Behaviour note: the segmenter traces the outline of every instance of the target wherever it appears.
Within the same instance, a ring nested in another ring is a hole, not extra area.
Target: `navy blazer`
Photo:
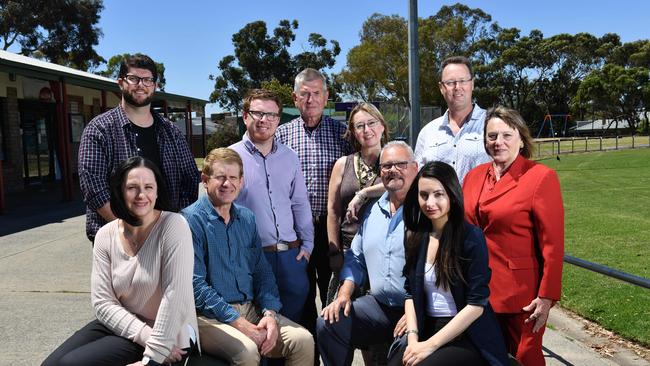
[[[468,285],[459,281],[451,286],[451,292],[458,312],[468,304],[482,306],[484,310],[480,317],[473,322],[465,332],[487,362],[491,365],[509,365],[505,344],[501,331],[489,302],[489,283],[492,272],[488,266],[488,257],[486,243],[482,230],[466,222],[464,226],[465,231],[461,261],[462,273]],[[407,298],[413,300],[417,319],[418,329],[424,329],[423,322],[426,318],[425,306],[424,281],[425,265],[429,240],[429,236],[427,232],[422,238],[415,266],[406,269],[408,274],[405,283]]]

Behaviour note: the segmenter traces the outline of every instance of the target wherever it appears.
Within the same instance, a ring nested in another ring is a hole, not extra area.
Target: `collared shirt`
[[[253,213],[246,208],[233,204],[230,210],[230,219],[227,224],[214,208],[206,194],[181,212],[188,222],[191,230],[194,249],[194,272],[193,281],[195,302],[197,310],[200,314],[227,324],[237,319],[240,314],[229,304],[252,302],[265,309],[279,311],[281,307],[278,290],[272,270],[263,255]]]
[[[430,122],[420,131],[415,148],[415,158],[420,167],[431,161],[443,161],[454,168],[461,184],[466,174],[475,167],[491,160],[484,147],[484,126],[486,111],[475,104],[472,111],[470,119],[465,122],[455,136],[449,126],[448,110],[440,117]]]
[[[79,177],[82,195],[87,205],[86,216],[86,234],[92,242],[98,229],[107,223],[96,211],[110,200],[109,178],[113,169],[129,157],[141,155],[142,151],[137,145],[137,134],[122,107],[119,106],[93,118],[84,129],[80,144],[78,160]],[[200,175],[185,137],[175,125],[152,111],[162,166],[161,171],[165,178],[171,204],[180,210],[197,200]]]
[[[317,127],[311,130],[306,127],[301,117],[295,119],[278,127],[275,136],[277,140],[295,151],[299,157],[304,175],[312,211],[315,216],[320,216],[327,213],[328,184],[334,163],[341,157],[350,154],[352,150],[349,143],[343,137],[346,131],[346,125],[327,116],[322,116],[321,120]]]
[[[290,242],[298,239],[302,239],[302,249],[311,254],[314,234],[311,211],[304,180],[297,154],[281,143],[274,141],[271,151],[265,158],[251,141],[247,132],[239,142],[229,146],[240,154],[244,167],[244,183],[236,202],[245,207],[249,208],[255,215],[262,246],[272,245],[282,241]]]
[[[359,285],[364,283],[366,270],[369,278],[371,293],[379,302],[389,306],[404,306],[405,295],[403,270],[405,265],[403,207],[399,207],[392,215],[387,191],[365,212],[364,220],[352,242],[351,249],[346,253],[344,263],[340,276],[340,280],[350,280]]]

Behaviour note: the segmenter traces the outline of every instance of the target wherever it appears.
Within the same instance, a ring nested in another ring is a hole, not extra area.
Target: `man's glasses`
[[[127,74],[125,78],[128,84],[133,85],[137,85],[141,82],[146,87],[150,87],[154,85],[155,81],[156,80],[152,77],[139,77],[135,75]]]
[[[220,184],[223,184],[227,179],[230,183],[234,184],[239,182],[241,178],[242,177],[233,176],[229,176],[229,177],[221,175],[219,176],[209,176],[210,179],[214,179],[215,180]]]
[[[278,120],[281,116],[277,113],[273,112],[269,112],[255,111],[251,110],[247,112],[256,120],[262,120],[266,115],[267,121],[274,121]]]
[[[371,120],[364,123],[355,123],[353,126],[356,131],[361,132],[366,128],[371,128],[369,129],[376,127],[380,122],[376,120]]]
[[[402,171],[402,170],[406,169],[408,165],[408,164],[413,161],[400,161],[396,162],[389,162],[380,164],[381,171],[388,172],[394,167],[398,170]]]
[[[461,86],[465,86],[467,84],[472,81],[473,77],[472,79],[471,77],[467,79],[453,80],[441,81],[440,83],[444,85],[444,86],[448,88],[452,88],[456,86],[457,85]]]

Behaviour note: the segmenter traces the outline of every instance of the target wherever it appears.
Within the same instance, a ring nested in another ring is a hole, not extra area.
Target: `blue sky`
[[[106,59],[115,54],[141,52],[166,65],[167,92],[208,99],[214,83],[208,79],[208,75],[218,73],[217,64],[221,58],[233,52],[231,36],[249,22],[263,19],[272,30],[281,19],[297,19],[299,23],[294,49],[299,51],[306,43],[308,34],[314,32],[322,34],[327,40],[334,39],[340,42],[342,50],[332,71],[339,71],[345,64],[347,51],[359,43],[359,31],[364,21],[373,13],[408,15],[408,0],[355,0],[305,1],[271,0],[230,1],[224,0],[143,1],[104,0],[105,8],[101,14],[100,26],[104,32],[96,51]],[[484,0],[462,2],[473,8],[481,8],[503,27],[518,27],[525,35],[532,29],[539,29],[547,36],[562,33],[588,32],[598,36],[611,32],[618,33],[624,42],[650,38],[647,25],[650,18],[650,1],[644,0],[597,1],[567,0],[526,1],[522,0]],[[419,17],[425,17],[436,13],[442,5],[451,5],[457,1],[419,0]],[[217,105],[207,105],[206,113],[218,111]]]

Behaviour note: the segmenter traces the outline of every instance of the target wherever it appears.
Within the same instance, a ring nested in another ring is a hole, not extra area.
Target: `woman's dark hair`
[[[110,196],[110,203],[111,209],[116,217],[121,219],[130,225],[135,226],[139,226],[142,224],[141,220],[133,215],[127,207],[123,194],[123,186],[129,172],[134,168],[143,167],[150,169],[153,173],[156,181],[157,189],[157,197],[154,209],[176,212],[177,211],[170,201],[165,182],[161,173],[157,166],[148,159],[139,156],[135,156],[127,159],[114,169],[109,180]]]
[[[405,229],[405,242],[406,262],[404,273],[406,277],[409,268],[416,265],[418,253],[424,236],[433,231],[432,222],[422,212],[418,201],[419,193],[419,182],[421,178],[435,178],[442,184],[450,201],[450,210],[448,216],[448,220],[440,234],[439,245],[435,260],[436,286],[447,289],[458,280],[466,284],[466,279],[463,278],[460,264],[462,243],[464,239],[464,207],[461,187],[454,169],[444,162],[432,161],[423,166],[414,180],[405,198],[403,213]]]

